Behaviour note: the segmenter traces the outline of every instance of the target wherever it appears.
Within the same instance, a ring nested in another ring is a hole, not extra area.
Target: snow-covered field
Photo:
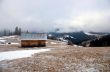
[[[6,43],[6,39],[4,37],[0,37],[0,45],[1,45]]]
[[[16,39],[17,36],[3,36],[1,37],[0,38],[0,45],[13,45],[20,44],[17,42],[13,42],[9,40],[11,40],[15,41],[13,40]]]
[[[39,49],[37,50],[22,50],[14,51],[0,52],[0,61],[5,60],[11,60],[19,58],[28,57],[29,57],[33,54],[35,53],[39,53],[49,51],[52,49]]]

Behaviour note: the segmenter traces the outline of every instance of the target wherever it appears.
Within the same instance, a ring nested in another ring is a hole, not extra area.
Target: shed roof
[[[22,33],[21,36],[21,40],[47,40],[47,34],[45,33]]]

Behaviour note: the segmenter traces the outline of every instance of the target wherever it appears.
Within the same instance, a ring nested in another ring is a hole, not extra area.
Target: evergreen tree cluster
[[[21,28],[17,27],[16,26],[14,33],[16,35],[21,35]]]
[[[21,35],[22,30],[21,29],[20,27],[16,26],[14,30],[15,31],[8,30],[10,29],[5,29],[0,31],[0,36],[4,36],[17,35]]]

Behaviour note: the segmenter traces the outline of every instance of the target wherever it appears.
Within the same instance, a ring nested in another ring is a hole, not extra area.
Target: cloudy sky
[[[0,0],[0,29],[6,28],[10,29],[14,29],[14,27],[18,26],[25,30],[27,29],[33,31],[52,31],[56,28],[60,28],[61,33],[62,32],[79,31],[83,30],[84,31],[88,31],[105,32],[109,32],[110,30],[110,0]]]

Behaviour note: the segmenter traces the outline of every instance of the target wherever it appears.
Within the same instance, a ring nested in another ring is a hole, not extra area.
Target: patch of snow
[[[87,32],[84,33],[87,35],[93,35],[97,36],[99,34],[94,34]]]
[[[63,42],[68,42],[68,40],[63,40]]]
[[[51,37],[53,35],[50,34],[47,36]]]
[[[69,38],[69,37],[75,39],[77,39],[75,37],[68,35],[63,36],[66,38],[66,37]]]
[[[75,37],[71,36],[70,35],[71,38],[76,39]]]
[[[3,36],[4,39],[11,38],[8,36]]]
[[[74,45],[72,46],[76,47],[80,47],[80,48],[84,46]]]
[[[4,40],[6,38],[0,37],[0,40]]]
[[[69,35],[65,35],[64,37],[69,37]]]
[[[80,47],[84,47],[82,46],[77,46]]]
[[[67,45],[67,42],[62,42],[59,44],[66,45]]]
[[[0,40],[0,45],[18,45],[20,43],[11,43],[1,42]]]
[[[9,38],[15,38],[17,36],[3,36],[2,38],[4,39]]]
[[[95,68],[95,64],[92,64],[90,63],[88,68],[87,65],[84,63],[82,63],[74,65],[76,66],[77,72],[99,72],[99,70]]]
[[[17,36],[8,36],[11,38],[15,38]]]
[[[31,57],[31,55],[35,53],[39,53],[49,51],[52,49],[39,49],[37,50],[24,50],[12,51],[4,52],[0,52],[0,61],[5,60],[11,60],[25,57]]]
[[[10,43],[14,45],[18,44],[20,43]]]
[[[98,72],[100,71],[94,68],[89,68],[85,70],[87,71],[85,72]]]
[[[6,40],[0,40],[0,42],[6,42]]]
[[[55,42],[51,42],[51,44],[57,44]]]
[[[6,44],[6,40],[0,40],[0,45]]]
[[[75,47],[79,47],[77,45],[73,45]]]

